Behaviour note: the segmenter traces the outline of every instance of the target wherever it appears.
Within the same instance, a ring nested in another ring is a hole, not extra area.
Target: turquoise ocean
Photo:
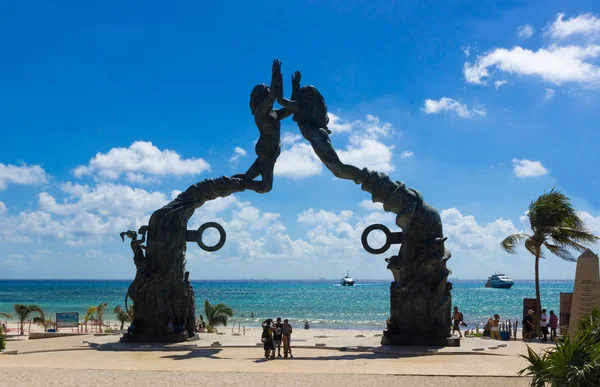
[[[192,281],[196,296],[197,315],[202,312],[204,299],[208,299],[213,303],[224,302],[235,310],[233,321],[247,327],[258,326],[261,321],[268,317],[288,318],[292,324],[299,326],[307,319],[315,329],[355,329],[382,330],[389,313],[389,280],[359,281],[354,287],[341,287],[336,280],[277,280],[260,280],[216,281]],[[111,310],[117,305],[124,306],[124,296],[130,281],[92,280],[0,280],[0,312],[12,312],[14,303],[37,304],[49,314],[60,312],[79,312],[82,321],[88,308],[101,302],[108,302],[110,310],[104,319],[115,320]],[[523,298],[535,298],[534,281],[516,281],[512,289],[493,289],[484,287],[486,280],[452,280],[453,286],[452,294],[453,302],[463,312],[465,320],[471,327],[476,323],[482,323],[495,313],[500,314],[501,318],[521,321]],[[559,313],[559,293],[573,291],[573,281],[558,280],[554,281],[541,281],[542,306]]]

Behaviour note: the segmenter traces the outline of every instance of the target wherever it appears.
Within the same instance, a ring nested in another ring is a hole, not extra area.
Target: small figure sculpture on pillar
[[[145,255],[143,250],[146,248],[143,244],[145,241],[145,235],[149,226],[142,226],[138,231],[142,236],[141,240],[137,240],[139,234],[132,230],[129,230],[125,232],[121,232],[120,237],[124,243],[124,237],[126,236],[131,239],[130,246],[134,254],[134,263],[138,271],[142,266],[145,260]]]

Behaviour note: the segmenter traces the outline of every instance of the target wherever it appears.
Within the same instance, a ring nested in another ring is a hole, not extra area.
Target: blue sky
[[[269,81],[272,58],[282,59],[285,95],[289,95],[291,72],[301,69],[304,83],[317,86],[326,99],[331,116],[332,142],[344,161],[382,171],[422,192],[426,200],[441,212],[452,258],[450,264],[455,278],[485,278],[497,269],[522,279],[533,278],[533,260],[525,252],[513,257],[498,250],[501,238],[526,226],[521,219],[530,201],[555,186],[568,194],[590,228],[600,234],[600,182],[597,178],[600,69],[600,9],[595,1],[503,1],[496,5],[459,1],[402,4],[398,2],[310,1],[304,3],[242,2],[213,3],[107,2],[94,6],[78,2],[55,4],[18,2],[0,5],[0,34],[3,46],[0,78],[0,278],[131,278],[135,271],[127,244],[121,242],[117,233],[146,224],[150,214],[188,186],[203,179],[244,172],[254,160],[254,142],[259,136],[247,103],[253,85]],[[188,245],[188,268],[195,279],[248,278],[337,278],[349,271],[357,278],[391,278],[382,259],[388,255],[370,256],[360,248],[360,234],[368,224],[381,222],[394,227],[393,216],[368,203],[369,196],[351,182],[337,180],[322,166],[291,120],[283,122],[284,151],[278,161],[273,191],[264,196],[247,191],[206,205],[191,219],[190,228],[217,219],[229,233],[226,246],[217,253],[204,253],[195,245]],[[551,256],[542,264],[541,278],[572,278],[576,267]]]

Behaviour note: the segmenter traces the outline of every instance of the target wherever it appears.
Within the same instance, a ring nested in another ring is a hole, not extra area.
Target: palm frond
[[[566,261],[572,262],[576,262],[576,258],[574,258],[572,254],[565,248],[561,246],[555,245],[553,245],[547,242],[544,242],[544,247],[545,247],[553,254],[557,256]]]
[[[549,237],[555,245],[557,245],[561,246],[565,248],[570,248],[580,252],[586,251],[586,247],[568,237],[569,236],[558,234],[554,234],[553,236]]]
[[[0,312],[0,317],[4,317],[4,318],[8,319],[12,317],[10,314],[2,312]]]
[[[96,306],[92,306],[90,307],[89,307],[86,313],[85,320],[85,322],[91,321],[90,320],[96,312],[97,307]]]
[[[40,306],[36,305],[29,305],[28,307],[30,311],[31,312],[29,313],[34,312],[38,313],[39,317],[42,318],[45,322],[45,314],[43,310]]]
[[[207,324],[214,327],[218,325],[226,326],[229,319],[231,317],[234,315],[234,310],[223,303],[220,303],[215,305],[211,305],[209,301],[205,299],[204,307],[205,313],[207,320]]]
[[[600,238],[594,235],[591,231],[584,228],[577,228],[561,226],[551,227],[547,228],[548,233],[551,239],[555,239],[556,237],[561,238],[567,238],[573,242],[580,244],[592,244],[600,241]],[[577,250],[580,251],[584,251],[586,247],[583,247],[583,250]]]
[[[551,191],[542,195],[535,201],[530,204],[528,215],[531,227],[536,232],[547,227],[568,227],[576,229],[583,229],[584,224],[577,212],[572,206],[568,197],[558,190],[552,189]]]
[[[527,240],[525,239],[530,238],[530,236],[526,234],[514,234],[507,237],[502,241],[500,245],[502,249],[511,254],[516,254],[516,246],[523,240]]]
[[[530,253],[536,257],[543,257],[541,250],[541,244],[543,243],[543,239],[537,238],[536,236],[529,238],[525,241],[525,247]]]

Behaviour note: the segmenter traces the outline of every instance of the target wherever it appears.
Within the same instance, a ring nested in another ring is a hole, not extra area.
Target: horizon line
[[[218,279],[211,279],[202,278],[198,279],[190,279],[190,281],[339,281],[339,278],[252,278]],[[105,278],[0,278],[0,281],[133,281],[133,279]],[[484,281],[488,278],[448,278],[449,281]],[[545,281],[574,281],[574,279],[562,278],[550,278],[548,279],[541,279],[540,282]],[[363,279],[360,281],[393,281],[393,279],[381,279],[374,278],[370,279]],[[535,279],[512,279],[516,281],[534,281]]]

